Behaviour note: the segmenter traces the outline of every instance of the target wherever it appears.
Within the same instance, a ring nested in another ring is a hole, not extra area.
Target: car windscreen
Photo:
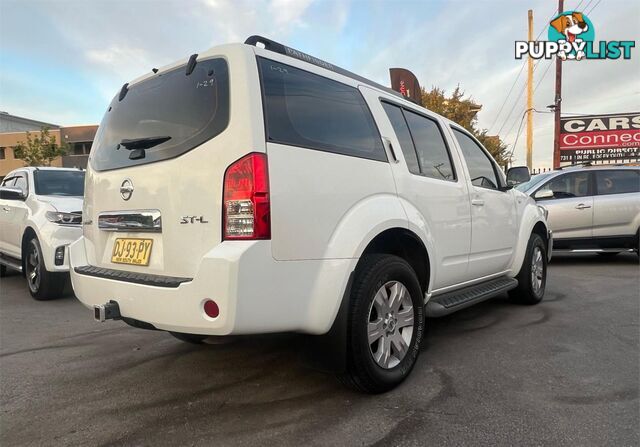
[[[84,183],[85,171],[47,170],[36,170],[34,174],[35,194],[49,196],[49,195],[60,196],[75,196],[82,197],[84,193]]]
[[[552,171],[547,173],[543,173],[532,176],[530,180],[526,182],[518,184],[514,188],[522,192],[526,192],[534,186],[540,183],[550,176],[552,175]]]
[[[220,134],[229,124],[229,79],[227,62],[219,57],[198,62],[189,75],[186,65],[153,76],[129,87],[125,86],[112,101],[98,129],[89,160],[92,167],[98,171],[122,168],[164,160],[179,156]]]

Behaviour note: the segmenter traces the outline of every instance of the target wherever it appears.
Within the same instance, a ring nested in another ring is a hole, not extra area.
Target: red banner
[[[562,133],[560,140],[560,150],[589,149],[612,148],[625,148],[640,147],[640,129],[626,129],[624,130],[611,130],[584,132],[568,133]]]

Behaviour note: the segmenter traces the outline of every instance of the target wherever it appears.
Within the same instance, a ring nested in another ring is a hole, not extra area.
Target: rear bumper
[[[92,308],[112,300],[117,302],[122,316],[149,323],[159,329],[187,333],[216,335],[261,333],[291,331],[319,334],[327,332],[336,315],[354,260],[349,259],[329,260],[277,261],[272,258],[270,241],[236,241],[219,244],[202,258],[198,272],[191,280],[182,282],[173,288],[146,283],[86,274],[88,265],[83,237],[69,247],[71,263],[71,278],[75,294],[85,306]],[[220,310],[219,317],[211,318],[204,313],[203,305],[206,299],[214,299]]]

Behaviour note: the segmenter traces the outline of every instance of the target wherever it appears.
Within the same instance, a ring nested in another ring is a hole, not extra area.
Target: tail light
[[[270,226],[270,211],[269,184],[267,162],[267,156],[263,153],[251,153],[228,166],[224,176],[223,201],[223,240],[243,240],[270,239],[271,235]]]

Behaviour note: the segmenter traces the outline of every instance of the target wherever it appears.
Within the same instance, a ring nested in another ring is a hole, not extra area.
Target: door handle
[[[472,199],[471,204],[475,206],[484,206],[484,200],[480,199]]]
[[[590,205],[586,205],[582,203],[579,203],[575,208],[579,210],[581,210],[591,208],[591,206]]]
[[[2,207],[3,211],[8,212],[10,212],[11,209],[6,207]]]

